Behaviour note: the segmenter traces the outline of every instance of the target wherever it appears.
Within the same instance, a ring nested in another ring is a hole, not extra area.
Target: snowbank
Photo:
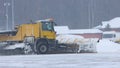
[[[97,45],[96,48],[97,46],[97,52],[100,53],[105,53],[106,52],[111,53],[112,52],[113,53],[120,52],[120,44],[112,42],[112,41],[105,39],[101,40],[100,41]]]

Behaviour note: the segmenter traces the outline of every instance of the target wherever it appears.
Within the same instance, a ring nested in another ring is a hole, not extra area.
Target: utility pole
[[[93,27],[94,25],[94,17],[95,19],[94,14],[94,0],[89,0],[88,7],[88,16],[89,28]]]
[[[91,0],[91,22],[92,22],[91,26],[93,27],[95,22],[95,18],[94,15],[95,17],[94,8],[94,0]]]
[[[12,30],[14,30],[14,24],[15,26],[14,19],[14,0],[12,0]]]
[[[8,15],[8,8],[10,5],[11,4],[7,2],[5,3],[4,4],[4,5],[6,9],[6,15],[5,13],[6,19],[6,29],[7,31],[9,27],[7,26],[9,25],[8,20],[9,20]]]
[[[88,3],[88,27],[90,30],[91,26],[91,0],[89,0]]]

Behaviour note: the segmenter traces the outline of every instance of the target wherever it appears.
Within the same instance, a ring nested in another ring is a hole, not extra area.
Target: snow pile
[[[116,52],[120,52],[120,44],[118,44],[106,39],[102,39],[104,40],[100,40],[100,41],[97,45],[97,52],[100,53],[109,52],[107,53],[111,52],[110,53],[112,52],[115,53]]]

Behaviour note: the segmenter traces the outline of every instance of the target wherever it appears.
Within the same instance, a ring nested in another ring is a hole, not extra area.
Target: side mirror
[[[58,25],[54,22],[52,23],[56,26]]]

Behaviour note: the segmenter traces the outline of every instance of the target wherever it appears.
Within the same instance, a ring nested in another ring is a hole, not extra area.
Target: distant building
[[[84,37],[85,38],[97,38],[101,39],[102,37],[102,31],[98,29],[69,29],[68,26],[56,26],[54,27],[57,35],[62,34],[66,34],[79,35]]]
[[[120,32],[120,28],[109,28],[109,30],[106,30],[105,28],[103,28],[99,30],[102,30],[103,32],[107,31],[111,31]]]
[[[84,37],[85,38],[97,38],[101,39],[102,37],[102,31],[98,29],[78,29],[74,30],[70,30],[70,33],[68,34],[80,35]]]
[[[96,27],[94,28],[102,30],[103,32],[107,31],[111,31],[120,32],[120,17],[116,17],[116,18],[111,19],[113,20],[108,21],[104,21],[101,23],[103,24]]]

